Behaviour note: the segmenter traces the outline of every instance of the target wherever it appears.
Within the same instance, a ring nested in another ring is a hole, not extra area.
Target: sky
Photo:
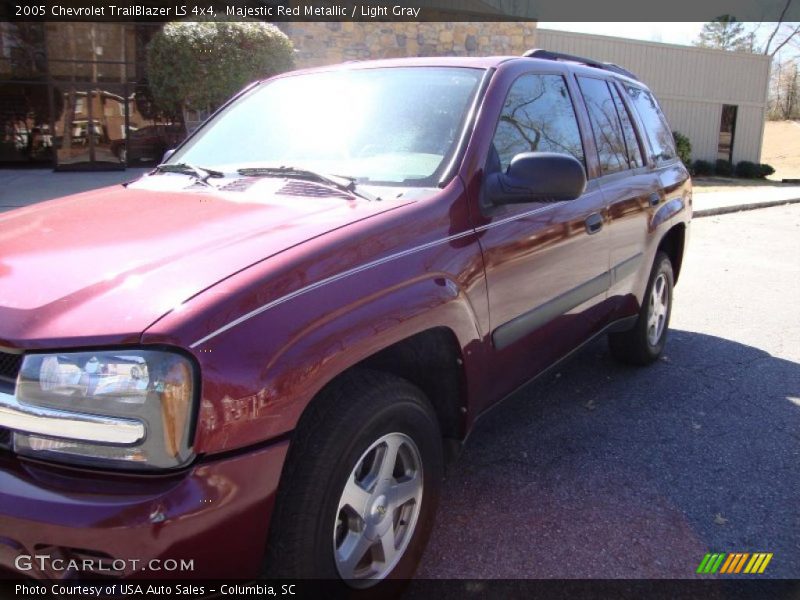
[[[603,35],[612,35],[616,37],[685,45],[691,45],[703,28],[704,22],[543,22],[536,23],[539,28]],[[763,45],[774,27],[774,23],[763,23],[756,30],[757,40]],[[794,55],[798,54],[798,49],[788,47],[781,54],[780,58],[790,54]],[[751,23],[745,23],[749,31]]]
[[[546,29],[552,29],[602,35],[612,35],[617,37],[686,45],[690,45],[700,32],[704,22],[679,22],[675,23],[659,22],[648,23],[630,22],[540,22],[536,26]]]

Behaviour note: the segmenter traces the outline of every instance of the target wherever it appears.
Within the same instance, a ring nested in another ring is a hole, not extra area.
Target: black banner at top
[[[637,0],[340,0],[0,0],[0,20],[17,21],[55,21],[108,22],[196,20],[206,19],[233,20],[253,19],[275,22],[327,21],[340,22],[447,21],[477,22],[516,21],[637,21],[659,22],[682,21],[708,21],[723,15],[731,15],[739,21],[773,22],[778,21],[800,21],[800,0],[672,0],[668,2],[649,2]]]

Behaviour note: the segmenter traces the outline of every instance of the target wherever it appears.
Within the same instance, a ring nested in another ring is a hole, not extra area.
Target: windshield
[[[168,164],[189,164],[230,173],[242,168],[270,166],[291,166],[351,178],[358,182],[386,185],[435,185],[455,150],[470,106],[483,72],[470,68],[410,67],[335,71],[285,77],[257,86],[230,105],[199,131],[169,159]]]

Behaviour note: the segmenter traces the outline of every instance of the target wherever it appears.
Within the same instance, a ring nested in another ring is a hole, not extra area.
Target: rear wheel
[[[315,578],[338,579],[352,588],[372,588],[387,579],[410,578],[422,555],[433,521],[443,474],[443,461],[441,435],[435,415],[423,393],[405,380],[377,372],[360,372],[346,375],[317,398],[302,419],[292,443],[280,486],[267,549],[266,575],[273,578]]]
[[[656,256],[641,309],[634,327],[628,331],[609,334],[609,344],[612,355],[617,359],[628,364],[645,365],[652,363],[661,355],[666,341],[672,305],[674,279],[672,265],[668,255],[659,251]]]

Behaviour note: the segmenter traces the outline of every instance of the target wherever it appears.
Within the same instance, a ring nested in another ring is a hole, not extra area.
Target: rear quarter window
[[[585,77],[577,77],[588,112],[599,158],[601,170],[604,175],[621,171],[629,168],[628,153],[619,116],[608,86],[605,80]]]
[[[635,109],[639,115],[645,130],[646,135],[650,143],[656,162],[665,162],[676,158],[676,152],[672,133],[660,108],[652,93],[640,87],[625,83],[623,86]]]

